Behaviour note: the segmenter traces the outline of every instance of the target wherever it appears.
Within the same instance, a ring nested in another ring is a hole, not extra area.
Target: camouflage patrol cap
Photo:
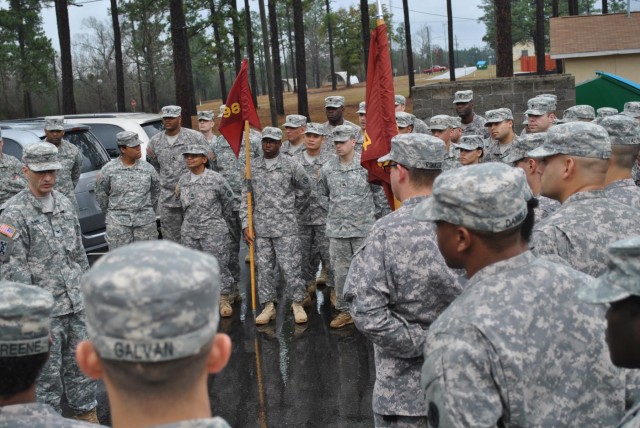
[[[214,112],[209,110],[201,110],[203,111],[198,111],[197,116],[198,120],[213,121],[214,119]]]
[[[541,158],[561,154],[572,156],[591,158],[609,159],[611,155],[611,147],[609,135],[603,127],[589,122],[582,122],[578,121],[564,124],[560,124],[552,127],[548,130],[545,141],[540,147],[528,153],[528,157]]]
[[[308,123],[305,132],[305,134],[313,134],[317,135],[326,136],[326,132],[325,127],[321,124],[313,122],[309,122],[311,123]]]
[[[290,115],[286,116],[286,120],[283,126],[288,127],[294,128],[298,128],[306,125],[308,119],[304,116],[300,115],[293,114],[295,115]]]
[[[554,99],[544,96],[538,96],[528,100],[527,105],[527,109],[524,114],[528,115],[541,116],[547,113],[556,111],[556,103]]]
[[[604,117],[614,115],[619,113],[617,109],[610,107],[601,107],[596,110],[597,117]]]
[[[181,116],[181,112],[182,110],[180,106],[171,105],[162,107],[161,116],[164,118],[174,118],[179,117]]]
[[[417,220],[441,221],[466,227],[473,230],[489,232],[500,232],[514,227],[522,223],[528,214],[527,201],[533,197],[523,171],[519,168],[513,168],[503,163],[491,162],[491,163],[472,165],[443,172],[435,181],[433,187],[433,195],[415,208],[413,215]]]
[[[406,105],[406,98],[403,96],[398,94],[394,96],[395,105],[397,106],[400,105]]]
[[[282,140],[282,130],[278,128],[272,127],[268,127],[267,125],[262,131],[262,140],[266,139],[270,139],[280,141]]]
[[[624,104],[624,108],[622,114],[635,118],[640,118],[640,101],[630,101],[632,102],[627,102]]]
[[[208,152],[208,150],[206,146],[199,144],[189,144],[182,150],[182,154],[183,156],[187,154],[195,154],[200,155],[207,156]]]
[[[366,102],[364,101],[359,103],[359,108],[357,112],[355,113],[360,114],[366,114]]]
[[[454,118],[450,116],[446,115],[436,115],[431,118],[429,124],[429,128],[432,130],[444,130],[448,128],[455,128]]]
[[[513,164],[528,157],[528,153],[534,150],[542,145],[546,138],[546,132],[535,133],[527,134],[515,139],[508,154],[503,158],[503,162],[507,164]]]
[[[460,117],[451,117],[453,118],[452,127],[454,129],[461,128],[462,123]]]
[[[593,107],[589,105],[577,105],[569,108],[565,110],[563,114],[563,118],[561,123],[566,123],[570,121],[581,120],[591,120],[595,119],[596,115],[595,111]]]
[[[445,148],[444,143],[441,139],[425,134],[412,133],[393,136],[391,143],[391,149],[388,154],[378,159],[378,162],[394,161],[404,166],[420,169],[441,169],[444,161],[445,153]]]
[[[631,296],[640,296],[640,235],[615,242],[608,247],[607,262],[607,269],[605,273],[599,277],[592,283],[583,287],[578,290],[578,297],[585,302],[596,304],[603,303],[609,303],[619,301]]]
[[[325,108],[329,107],[331,108],[335,108],[344,107],[345,103],[345,98],[341,96],[330,96],[325,98]]]
[[[548,98],[553,100],[554,104],[557,104],[557,95],[553,94],[541,93],[543,94],[539,94],[535,96],[537,97],[541,97]]]
[[[563,113],[563,117],[556,122],[559,123],[567,123],[577,121],[579,120],[577,116],[575,111],[570,109],[566,109]]]
[[[60,170],[62,166],[59,160],[58,150],[56,146],[47,142],[37,142],[39,143],[29,144],[24,148],[22,160],[29,169],[36,172],[43,171]]]
[[[452,145],[457,149],[469,150],[484,149],[484,143],[482,137],[478,135],[466,135],[462,136],[459,144]]]
[[[101,357],[105,359],[134,362],[156,362],[173,360],[197,354],[203,346],[210,342],[217,330],[219,313],[217,309],[220,291],[218,261],[211,255],[184,247],[173,242],[160,240],[156,241],[137,242],[117,249],[103,256],[81,279],[85,307],[87,328],[90,339]]]
[[[400,128],[403,128],[414,125],[415,117],[413,114],[404,112],[396,112],[395,114],[397,126]]]
[[[631,145],[640,144],[640,123],[635,119],[625,115],[619,114],[597,119],[593,122],[603,127],[609,135],[611,144],[614,145]]]
[[[135,147],[139,146],[142,142],[140,141],[136,132],[130,131],[123,131],[116,134],[117,144],[118,146]]]
[[[223,117],[224,115],[225,110],[226,106],[225,104],[221,104],[219,111],[218,117]]]
[[[64,116],[48,116],[46,117],[45,118],[45,128],[44,126],[45,131],[64,131]]]
[[[473,91],[471,90],[464,90],[462,91],[458,91],[454,94],[454,98],[453,103],[467,103],[473,101]]]
[[[9,281],[0,281],[0,293],[2,297],[0,301],[0,358],[7,357],[19,357],[46,353],[49,349],[49,338],[51,318],[54,302],[51,293],[37,286],[27,285]]]
[[[332,138],[334,143],[337,142],[345,142],[355,138],[356,129],[348,125],[340,125],[335,127],[332,133]]]
[[[499,123],[506,120],[513,120],[513,115],[511,110],[507,108],[500,108],[498,109],[490,110],[485,112],[486,122],[484,126],[488,126],[492,123]]]

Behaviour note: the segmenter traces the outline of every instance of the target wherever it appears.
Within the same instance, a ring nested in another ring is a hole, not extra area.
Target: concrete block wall
[[[563,110],[576,104],[575,81],[572,75],[563,74],[561,75],[529,76],[448,82],[413,87],[413,114],[426,121],[431,117],[438,114],[447,114],[456,116],[455,109],[452,103],[455,91],[464,90],[474,90],[475,113],[484,116],[485,111],[503,107],[510,108],[514,115],[514,121],[518,134],[522,128],[527,100],[539,94],[546,93],[555,94],[558,99],[556,115],[561,119]]]

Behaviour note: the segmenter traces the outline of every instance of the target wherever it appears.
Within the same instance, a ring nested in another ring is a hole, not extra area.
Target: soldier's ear
[[[85,373],[90,379],[103,379],[104,371],[98,354],[90,341],[81,341],[76,348],[76,358],[79,366],[83,373]]]
[[[219,333],[214,336],[211,344],[211,348],[207,364],[207,371],[214,374],[220,372],[227,364],[231,354],[232,347],[230,338],[227,334]]]

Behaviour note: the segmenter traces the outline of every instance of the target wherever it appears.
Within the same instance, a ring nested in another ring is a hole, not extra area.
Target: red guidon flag
[[[391,208],[394,209],[394,200],[391,188],[389,174],[384,172],[383,168],[378,166],[377,159],[387,154],[390,150],[392,137],[398,133],[395,116],[394,86],[387,34],[387,27],[380,19],[377,26],[372,32],[370,44],[366,88],[366,115],[367,121],[362,151],[361,164],[368,172],[368,182],[382,185]]]
[[[237,158],[241,147],[244,122],[248,121],[250,125],[261,130],[261,125],[252,98],[251,91],[248,80],[248,64],[247,59],[244,59],[240,71],[235,80],[227,98],[224,112],[218,128],[220,133],[226,138]]]

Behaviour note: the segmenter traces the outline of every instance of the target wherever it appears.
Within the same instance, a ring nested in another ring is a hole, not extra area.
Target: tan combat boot
[[[335,289],[334,287],[331,287],[330,292],[330,302],[331,306],[335,308],[337,300]]]
[[[295,301],[292,305],[293,314],[294,314],[295,323],[300,324],[305,323],[309,320],[308,319],[307,315],[301,303],[295,303]]]
[[[99,425],[99,421],[97,415],[97,410],[98,409],[94,408],[93,409],[88,411],[84,413],[78,414],[73,416],[73,419]]]
[[[224,318],[229,317],[231,316],[233,311],[231,305],[233,301],[228,294],[224,294],[220,296],[219,305],[220,316]]]
[[[256,317],[255,321],[256,325],[263,325],[269,323],[269,321],[276,318],[276,311],[273,302],[267,302],[264,307],[263,311]]]
[[[353,324],[354,322],[351,316],[348,312],[341,312],[330,322],[330,327],[336,329],[341,328],[347,326],[345,325]]]

